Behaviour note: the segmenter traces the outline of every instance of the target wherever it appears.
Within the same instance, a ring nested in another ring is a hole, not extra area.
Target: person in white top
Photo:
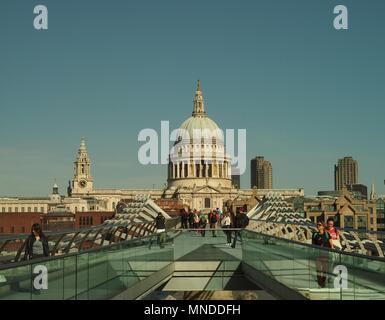
[[[228,212],[227,212],[223,214],[223,217],[221,221],[221,226],[224,230],[225,233],[227,237],[227,243],[226,245],[230,246],[231,244],[231,230],[225,230],[231,228],[231,220],[230,216]]]

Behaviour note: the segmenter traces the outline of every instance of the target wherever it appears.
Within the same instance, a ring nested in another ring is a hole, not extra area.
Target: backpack
[[[214,213],[213,212],[210,216],[210,223],[214,224],[217,223],[218,219],[217,220],[217,215]]]

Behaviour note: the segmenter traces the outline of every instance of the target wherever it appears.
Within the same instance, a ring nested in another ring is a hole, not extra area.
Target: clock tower
[[[78,194],[83,195],[90,193],[93,189],[93,179],[91,175],[91,162],[89,158],[84,138],[81,138],[80,147],[78,151],[77,157],[74,163],[74,171],[75,169],[74,178],[72,184],[72,194],[74,195]]]

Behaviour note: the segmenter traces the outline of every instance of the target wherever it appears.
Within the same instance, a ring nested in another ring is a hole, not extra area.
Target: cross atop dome
[[[201,89],[201,83],[199,79],[197,83],[197,88],[194,99],[194,104],[192,116],[197,117],[205,117],[206,114],[204,110],[204,101]]]

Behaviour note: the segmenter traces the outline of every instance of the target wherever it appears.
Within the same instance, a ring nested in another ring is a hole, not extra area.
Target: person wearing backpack
[[[157,236],[157,241],[160,247],[160,248],[164,248],[164,244],[166,236],[166,228],[165,223],[166,225],[166,220],[162,213],[160,212],[158,212],[158,214],[156,218],[155,219],[155,224]]]
[[[212,210],[209,215],[210,230],[211,229],[212,229],[212,233],[213,237],[216,237],[216,232],[215,230],[217,226],[217,224],[220,219],[219,214],[214,210]]]
[[[199,219],[199,226],[202,237],[205,237],[205,231],[207,223],[207,218],[205,214],[201,213]]]
[[[234,227],[241,230],[236,230],[235,232],[234,239],[232,244],[232,248],[235,248],[237,239],[239,236],[239,238],[242,243],[242,229],[246,228],[247,227],[249,223],[249,219],[247,215],[244,213],[243,208],[241,208],[236,215],[234,221]]]

